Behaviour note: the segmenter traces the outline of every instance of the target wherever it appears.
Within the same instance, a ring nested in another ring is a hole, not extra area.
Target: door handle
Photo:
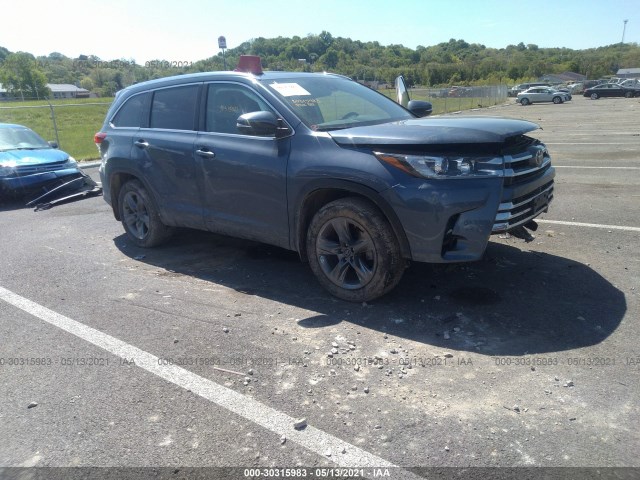
[[[149,147],[149,143],[142,139],[140,139],[135,142],[134,141],[134,145],[140,148],[145,148]]]
[[[211,151],[208,150],[198,149],[195,153],[200,156],[209,158],[213,158],[215,157],[215,153]]]

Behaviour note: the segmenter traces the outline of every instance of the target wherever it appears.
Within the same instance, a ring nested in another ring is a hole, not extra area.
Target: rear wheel
[[[306,246],[310,267],[324,288],[333,295],[344,300],[356,302],[368,301],[383,295],[395,287],[402,276],[405,266],[405,262],[401,255],[398,242],[388,222],[377,208],[368,201],[353,196],[331,202],[320,209],[309,224]]]
[[[520,102],[521,104],[521,105],[525,106],[529,104],[530,104],[530,103],[529,99],[525,98],[522,98]]]
[[[561,98],[557,96],[555,97],[553,97],[553,103],[555,104],[559,104],[563,102]]]
[[[632,92],[626,92],[625,95],[626,98],[630,98],[634,97],[634,93]]]
[[[148,192],[142,184],[137,180],[131,180],[124,184],[119,193],[118,200],[118,205],[120,217],[125,231],[130,239],[137,245],[141,247],[153,247],[164,243],[171,235],[174,230],[162,223],[155,206]]]
[[[597,100],[599,98],[599,94],[594,92],[594,94],[593,92],[590,96],[590,98],[593,100]]]

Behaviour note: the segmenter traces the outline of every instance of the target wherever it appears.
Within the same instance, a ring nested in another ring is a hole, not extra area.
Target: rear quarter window
[[[133,96],[126,100],[124,104],[120,107],[110,123],[112,126],[121,128],[126,127],[131,127],[138,128],[141,126],[146,97],[146,94],[139,94]]]

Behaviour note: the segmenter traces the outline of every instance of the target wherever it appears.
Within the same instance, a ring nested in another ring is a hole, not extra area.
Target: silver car
[[[569,93],[556,90],[550,87],[532,87],[518,94],[516,100],[519,103],[523,106],[538,102],[551,102],[558,104],[571,100],[571,96]]]

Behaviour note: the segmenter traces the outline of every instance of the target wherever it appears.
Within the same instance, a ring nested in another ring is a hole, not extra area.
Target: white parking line
[[[618,170],[640,170],[640,167],[614,167],[596,166],[592,166],[570,165],[552,165],[556,168],[568,168],[591,169],[595,169]]]
[[[628,146],[635,147],[638,145],[635,143],[629,143],[625,144],[618,142],[563,142],[559,143],[553,142],[544,142],[545,145],[609,145]]]
[[[288,415],[263,404],[252,398],[237,392],[175,365],[160,365],[160,358],[116,338],[58,313],[0,286],[0,299],[46,322],[78,337],[121,358],[135,361],[135,365],[171,383],[188,390],[238,415],[294,442],[342,467],[363,468],[394,468],[396,465],[312,426],[308,426],[302,430],[295,430],[293,426],[295,419]],[[400,478],[421,478],[403,470],[392,470],[391,474]],[[330,450],[331,456],[326,456]]]
[[[595,228],[605,229],[610,230],[618,230],[634,232],[640,232],[640,228],[638,227],[608,225],[587,223],[575,222],[541,219],[534,220],[538,223],[556,224],[560,225],[573,226]]]

